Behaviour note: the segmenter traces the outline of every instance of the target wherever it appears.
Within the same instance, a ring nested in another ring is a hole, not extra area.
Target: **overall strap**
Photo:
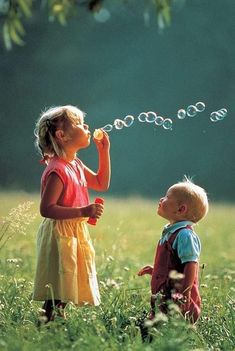
[[[172,251],[172,246],[174,241],[176,238],[178,234],[181,230],[186,228],[192,230],[193,230],[192,226],[188,225],[184,227],[182,227],[178,229],[174,232],[172,234],[167,242],[167,245],[170,250],[170,247]]]

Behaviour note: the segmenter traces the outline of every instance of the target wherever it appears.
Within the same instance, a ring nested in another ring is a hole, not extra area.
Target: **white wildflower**
[[[114,261],[114,259],[110,254],[107,258],[107,261],[111,262],[109,261]]]
[[[154,321],[153,319],[154,323],[163,322],[168,322],[168,317],[166,316],[167,315],[161,312],[158,312],[155,316]]]
[[[109,278],[106,280],[106,286],[108,287],[119,288],[119,284],[114,280]]]
[[[152,320],[147,319],[147,320],[144,321],[144,326],[149,328],[153,326],[154,325],[154,321]]]
[[[30,213],[30,209],[33,204],[34,203],[29,201],[24,203],[20,204],[15,208],[11,209],[8,215],[4,217],[1,218],[0,225],[0,249],[5,245],[7,241],[11,239],[15,234],[25,235],[27,226],[35,219],[36,215],[37,214],[34,214]]]
[[[175,280],[183,279],[184,278],[184,274],[181,273],[175,270],[171,270],[169,273],[169,278]]]

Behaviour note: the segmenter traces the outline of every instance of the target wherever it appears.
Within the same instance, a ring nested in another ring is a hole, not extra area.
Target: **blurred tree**
[[[1,28],[3,44],[6,48],[8,50],[12,49],[13,44],[24,45],[23,37],[25,34],[25,28],[24,24],[26,20],[28,20],[37,12],[41,12],[45,9],[47,9],[49,21],[57,21],[62,25],[66,25],[71,18],[75,17],[81,6],[86,7],[88,11],[96,15],[97,20],[104,23],[109,17],[109,13],[107,9],[105,9],[104,0],[43,0],[39,1],[31,0],[0,0],[0,28]],[[159,28],[162,29],[170,24],[171,20],[171,12],[173,4],[178,2],[182,3],[182,0],[145,0],[145,8],[149,10],[144,11],[144,21],[148,23],[149,11],[151,5],[151,11],[156,11],[157,20]],[[124,4],[132,2],[136,7],[136,0],[122,0]]]

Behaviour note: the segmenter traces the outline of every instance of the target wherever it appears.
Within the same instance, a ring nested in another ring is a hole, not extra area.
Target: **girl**
[[[67,105],[49,109],[40,116],[35,128],[36,143],[42,154],[43,160],[47,165],[43,173],[41,181],[41,195],[40,212],[44,219],[39,228],[37,239],[37,260],[33,300],[44,301],[43,308],[47,322],[53,320],[55,316],[55,309],[63,317],[63,309],[69,300],[77,305],[89,304],[98,306],[100,302],[100,296],[97,282],[95,264],[95,254],[89,234],[86,222],[89,217],[98,219],[103,214],[103,204],[89,204],[88,187],[97,191],[107,191],[110,181],[110,145],[107,133],[103,132],[103,138],[99,140],[93,139],[96,145],[99,157],[99,167],[96,174],[87,167],[77,158],[76,154],[79,150],[89,146],[91,135],[88,124],[84,124],[84,113],[76,107]]]

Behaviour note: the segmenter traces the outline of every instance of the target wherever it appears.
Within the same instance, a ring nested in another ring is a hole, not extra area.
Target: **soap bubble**
[[[157,118],[157,114],[155,112],[149,111],[148,113],[147,111],[146,122],[152,123],[155,122],[156,118]]]
[[[197,111],[199,112],[203,112],[205,109],[205,103],[201,102],[197,102],[195,105]]]
[[[99,9],[99,10],[94,12],[93,15],[96,21],[102,23],[103,23],[107,22],[110,18],[111,17],[110,13],[107,9],[103,8]]]
[[[218,121],[221,120],[223,120],[224,119],[226,115],[223,111],[220,110],[215,113],[217,113],[217,117]]]
[[[187,115],[190,117],[195,117],[197,113],[197,108],[193,105],[189,105],[187,108]]]
[[[223,120],[227,115],[227,109],[223,108],[221,109],[218,111],[217,111],[219,115],[220,113],[220,117],[222,114],[223,119],[222,117]]]
[[[157,126],[161,126],[163,124],[164,120],[164,118],[160,116],[157,116],[155,122],[155,123]]]
[[[167,130],[172,129],[172,127],[173,123],[171,119],[167,118],[166,118],[163,123],[163,125],[162,123],[163,128]]]
[[[148,113],[143,112],[139,114],[138,119],[140,122],[146,122],[147,114]]]
[[[226,108],[221,108],[223,109],[219,110],[225,114],[227,114],[227,112],[228,112]]]
[[[119,130],[123,128],[124,126],[125,125],[123,121],[119,119],[115,119],[114,123],[114,127]]]
[[[126,127],[130,127],[134,122],[134,117],[132,115],[128,115],[124,118],[123,123],[124,121],[124,126]]]
[[[108,132],[112,131],[113,127],[111,124],[108,124],[101,128],[102,130]]]
[[[178,109],[177,116],[179,119],[184,119],[186,117],[186,113],[185,109],[180,109],[179,111]]]
[[[172,119],[163,117],[157,115],[157,113],[153,111],[147,112],[141,112],[136,118],[132,115],[126,115],[124,119],[115,119],[113,125],[108,124],[101,128],[104,131],[109,132],[113,130],[113,128],[120,130],[124,127],[131,127],[135,120],[137,120],[142,123],[146,122],[149,123],[155,123],[156,126],[162,126],[166,130],[172,130],[173,123]],[[187,116],[192,117],[196,116],[198,112],[199,113],[205,110],[206,106],[204,102],[199,101],[194,105],[189,105],[186,109],[182,108],[177,111],[177,118],[181,120],[185,119]],[[219,110],[211,112],[210,117],[210,121],[215,122],[222,121],[226,116],[228,112],[226,108],[222,108]]]
[[[217,111],[212,112],[210,115],[210,120],[213,122],[221,121],[226,117],[227,113],[227,109],[223,108]]]
[[[218,115],[218,113],[216,112],[212,112],[210,115],[210,120],[213,122],[217,122],[219,120]]]

